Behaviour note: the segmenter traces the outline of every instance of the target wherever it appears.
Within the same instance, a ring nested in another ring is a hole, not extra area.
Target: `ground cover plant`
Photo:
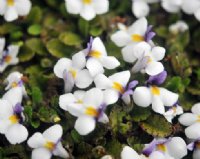
[[[90,159],[200,159],[200,42],[200,0],[194,0],[162,0],[42,0],[0,0],[0,146],[0,158],[5,159],[58,159],[63,158]]]

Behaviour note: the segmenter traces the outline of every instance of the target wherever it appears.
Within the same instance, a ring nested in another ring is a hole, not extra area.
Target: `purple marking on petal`
[[[21,114],[23,112],[23,108],[20,103],[17,103],[14,108],[14,113],[17,114]]]
[[[147,81],[148,84],[153,85],[159,85],[163,84],[166,79],[167,75],[167,73],[168,72],[164,71],[159,74],[154,76],[150,76],[148,80]]]
[[[193,151],[195,147],[195,142],[193,142],[189,144],[188,143],[187,148],[188,150]]]
[[[23,82],[21,79],[18,83],[18,86],[21,87],[22,87],[24,83]]]
[[[132,71],[134,73],[136,73],[140,71],[146,67],[148,62],[149,58],[148,56],[143,56],[142,58],[137,60],[136,64],[133,66]]]
[[[150,27],[149,25],[145,34],[145,41],[148,42],[153,39],[156,34],[156,33],[152,31],[153,26],[151,24]]]
[[[99,114],[97,118],[96,119],[97,121],[102,117],[105,110],[107,106],[104,102],[103,104],[101,104],[98,110]]]
[[[123,99],[123,96],[130,95],[134,94],[133,93],[133,90],[131,89],[126,90],[123,94],[122,97]]]
[[[88,52],[87,54],[89,54],[91,52],[93,41],[94,40],[92,36],[91,35],[90,40],[87,44],[87,48]]]
[[[130,82],[128,86],[128,90],[131,89],[132,89],[137,86],[135,85],[138,85],[138,81],[136,80],[134,80]]]

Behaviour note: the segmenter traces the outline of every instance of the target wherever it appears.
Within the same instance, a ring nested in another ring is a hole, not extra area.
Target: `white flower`
[[[19,17],[17,16],[24,16],[28,15],[29,11],[30,13],[31,7],[31,1],[29,0],[0,0],[0,15],[4,15],[5,20],[10,22],[11,21],[15,20]]]
[[[182,3],[183,0],[174,0],[176,1],[172,0],[163,0],[161,4],[164,9],[168,12],[175,13],[179,11],[181,7]]]
[[[178,115],[184,114],[183,113],[183,108],[177,104],[175,104],[175,105],[169,108],[169,110],[168,110],[163,114],[166,119],[171,123],[172,123],[172,119]]]
[[[143,154],[147,155],[145,156],[150,156],[155,152],[159,152],[163,154],[164,156],[160,158],[163,159],[180,159],[187,155],[187,146],[184,140],[180,137],[173,137],[171,138],[165,139],[167,138],[161,138],[155,139],[149,144],[145,144],[145,148],[143,150]],[[151,158],[154,159],[156,159],[155,158]],[[154,156],[156,157],[156,155]],[[159,157],[158,159],[160,159]]]
[[[193,151],[193,159],[199,159],[200,157],[200,138],[199,138],[195,140],[194,141],[187,145],[187,147],[189,151]]]
[[[40,132],[35,133],[32,137],[29,138],[28,143],[29,146],[34,149],[32,152],[32,159],[49,159],[53,156],[52,155],[58,156],[62,158],[68,158],[69,156],[68,152],[64,149],[61,142],[61,139],[63,132],[62,128],[59,124],[52,126],[46,130],[41,134]]]
[[[4,38],[0,38],[0,73],[1,73],[10,65],[16,65],[19,61],[17,57],[16,57],[19,51],[19,46],[15,45],[12,45],[8,46],[8,50],[4,50],[5,44],[5,40]]]
[[[113,159],[112,156],[108,155],[101,157],[101,159]]]
[[[127,104],[130,104],[131,99],[130,96],[131,95],[133,94],[133,90],[132,89],[136,86],[138,82],[136,81],[132,81],[128,86],[128,82],[130,78],[130,71],[125,71],[117,73],[116,73],[108,77],[102,74],[97,75],[95,79],[94,80],[96,87],[101,89],[105,89],[106,97],[107,98],[109,98],[113,103],[117,102],[118,99],[121,95],[122,100]]]
[[[62,58],[58,61],[54,67],[54,72],[57,77],[62,78],[64,79],[65,83],[65,91],[70,93],[74,86],[75,85],[80,88],[85,88],[89,86],[92,82],[93,80],[88,70],[83,68],[85,67],[85,62],[81,63],[80,59],[79,61],[79,56],[77,59],[74,55],[71,60],[67,58]]]
[[[152,104],[152,109],[156,112],[162,114],[166,113],[165,112],[165,107],[163,106],[172,106],[177,102],[178,98],[178,94],[171,92],[164,88],[155,86],[153,84],[151,87],[151,85],[147,87],[137,87],[134,92],[133,95],[134,102],[139,106],[143,107],[147,107]]]
[[[117,46],[122,47],[123,47],[122,52],[123,58],[126,62],[130,62],[131,63],[135,62],[136,58],[133,53],[134,48],[135,44],[136,44],[143,41],[150,42],[151,42],[151,40],[155,35],[154,31],[153,33],[152,30],[152,26],[148,26],[146,18],[140,18],[138,20],[125,30],[120,30],[115,33],[111,36],[111,39]]]
[[[160,1],[158,0],[131,0],[133,1],[132,4],[132,11],[134,15],[138,18],[144,17],[148,15],[150,10],[150,8],[148,4],[151,3],[155,3]]]
[[[186,130],[185,128],[185,133],[188,138],[192,139],[196,139],[200,137],[200,130],[199,132],[200,128],[200,103],[198,103],[194,105],[191,110],[191,113],[184,113],[184,114],[180,116],[179,121],[182,125],[187,126]]]
[[[21,99],[18,99],[18,101],[10,99],[12,102],[8,101],[10,100],[0,99],[0,104],[1,108],[0,115],[0,133],[5,135],[8,141],[12,144],[18,144],[23,142],[27,139],[28,135],[28,132],[26,128],[22,124],[25,119],[24,115],[23,114],[23,108],[20,103],[21,103]],[[17,98],[15,97],[13,96],[13,98]]]
[[[144,42],[140,42],[142,43],[137,44],[132,52],[133,56],[137,59],[137,61],[135,65],[132,70],[134,72],[142,71],[148,74],[149,75],[153,76],[158,74],[164,71],[164,67],[162,63],[160,62],[159,61],[163,59],[165,55],[165,48],[157,46],[156,46],[152,48],[151,47],[148,43]]]
[[[181,21],[178,21],[175,23],[171,25],[170,24],[169,31],[174,34],[182,33],[188,30],[189,26],[188,28],[187,22],[186,24],[185,22],[180,20]]]
[[[104,67],[107,69],[113,69],[119,66],[120,64],[118,60],[113,56],[107,56],[107,52],[103,43],[99,37],[94,38],[96,39],[91,38],[89,43],[87,49],[83,50],[78,53],[74,55],[74,58],[78,59],[78,62],[81,63],[86,63],[86,66],[92,76],[94,77],[99,74],[104,73]]]
[[[77,92],[76,91],[74,95],[72,94],[67,94],[60,97],[60,102],[59,100],[60,107],[68,111],[73,115],[77,117],[76,123],[75,124],[75,128],[78,132],[78,133],[82,135],[86,135],[93,131],[95,129],[96,123],[97,122],[108,123],[109,120],[107,116],[104,112],[108,104],[113,104],[111,99],[106,98],[106,94],[104,94],[104,92],[97,88],[93,88],[88,91],[84,93]]]
[[[109,8],[109,1],[107,0],[65,0],[66,4],[67,11],[72,14],[79,14],[86,20],[92,20],[96,15],[103,14],[107,12],[108,12]]]

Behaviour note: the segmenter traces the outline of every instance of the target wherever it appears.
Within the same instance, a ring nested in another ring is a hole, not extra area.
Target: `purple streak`
[[[87,44],[87,53],[89,54],[91,52],[93,41],[93,37],[91,35],[90,40]]]
[[[14,108],[14,114],[21,114],[23,112],[23,108],[20,103],[17,103]]]
[[[154,76],[150,76],[148,80],[147,81],[148,84],[153,85],[159,85],[163,84],[167,77],[167,73],[168,72],[164,71],[159,74]]]
[[[145,41],[148,42],[152,40],[156,34],[156,33],[152,31],[153,26],[151,24],[150,27],[149,25],[145,34]]]

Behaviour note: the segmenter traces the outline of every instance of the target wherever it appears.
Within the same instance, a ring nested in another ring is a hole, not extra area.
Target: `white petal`
[[[42,134],[38,132],[34,134],[29,138],[29,140],[27,142],[29,146],[29,147],[34,148],[36,148],[43,147],[43,146],[45,143],[46,142]]]
[[[193,113],[199,115],[200,115],[200,103],[198,103],[194,105],[191,110],[192,112]]]
[[[110,69],[114,69],[120,65],[120,62],[113,56],[106,56],[101,58],[101,63],[105,68]]]
[[[8,91],[3,95],[3,99],[7,100],[8,101],[12,104],[13,108],[17,103],[21,103],[22,101],[23,95],[22,88],[20,87],[16,87],[14,88],[13,88]]]
[[[3,51],[5,46],[5,38],[0,38],[0,56],[2,56]],[[4,0],[3,0],[3,3],[4,3]],[[2,7],[0,6],[0,7]],[[0,10],[2,10],[0,9]],[[0,2],[1,2],[1,1]],[[0,11],[1,12],[1,11]]]
[[[118,46],[121,47],[126,46],[130,41],[131,43],[131,39],[130,36],[126,33],[128,32],[124,31],[120,30],[121,31],[118,31],[111,36],[111,40]]]
[[[97,60],[93,58],[90,58],[87,62],[86,67],[87,67],[89,71],[92,76],[93,77],[94,77],[99,74],[104,73],[104,70],[102,64]]]
[[[93,5],[94,9],[97,14],[103,14],[107,12],[108,12],[109,8],[109,1],[107,0],[94,0]]]
[[[4,64],[0,66],[0,73],[4,72],[4,71],[8,66],[7,62],[6,64],[5,62]]]
[[[75,91],[74,94],[74,95],[76,98],[77,99],[82,101],[84,97],[86,92],[81,90],[77,90],[79,91]]]
[[[16,20],[18,18],[18,14],[15,8],[16,7],[8,7],[4,15],[5,20],[9,22]]]
[[[50,151],[48,149],[44,148],[36,148],[38,149],[34,149],[32,152],[32,154],[31,158],[34,159],[42,159],[40,158],[45,159],[50,159],[52,155]]]
[[[20,16],[23,16],[28,15],[29,11],[30,13],[31,8],[31,4],[30,0],[19,0],[15,1],[15,6],[17,11]]]
[[[10,102],[6,100],[0,99],[0,119],[6,119],[10,117],[12,114],[13,116],[13,108]]]
[[[139,106],[146,107],[148,107],[152,102],[152,96],[150,91],[149,88],[145,87],[137,87],[134,92],[133,95],[134,102]]]
[[[96,122],[94,118],[93,117],[85,116],[80,116],[76,121],[75,125],[75,129],[77,130],[80,135],[86,135],[93,131],[95,128]]]
[[[156,112],[162,114],[164,114],[165,110],[163,103],[160,98],[160,96],[155,95],[153,96],[152,105],[152,109]]]
[[[93,79],[90,74],[88,70],[87,69],[83,69],[85,70],[82,70],[77,73],[77,77],[75,79],[75,83],[78,88],[86,88],[90,85],[92,84],[93,80]]]
[[[123,102],[127,105],[128,105],[132,102],[131,101],[130,95],[123,95],[122,98]]]
[[[117,102],[119,98],[119,93],[117,91],[110,89],[108,89],[104,91],[104,103],[107,105],[113,104]]]
[[[130,71],[124,71],[116,73],[111,76],[109,76],[109,79],[114,82],[116,82],[120,84],[124,87],[126,86],[129,80],[131,75],[130,76]]]
[[[155,151],[151,153],[149,157],[149,159],[166,159],[163,153],[158,151]],[[168,157],[168,159],[169,159],[169,158]]]
[[[104,112],[98,120],[98,122],[104,123],[105,124],[109,122],[109,118],[108,117]]]
[[[193,124],[198,120],[198,116],[191,113],[185,113],[179,117],[179,121],[182,125],[187,126],[189,126]]]
[[[134,2],[133,0],[132,10],[135,16],[138,18],[144,17],[148,15],[149,13],[150,8],[149,7],[147,3],[148,2],[142,1],[136,1]]]
[[[178,100],[179,95],[177,94],[167,90],[168,89],[163,88],[159,88],[160,90],[160,96],[162,100],[164,105],[167,106],[173,106]]]
[[[73,77],[71,73],[68,72],[66,75],[66,77],[64,79],[65,87],[65,91],[66,93],[70,93],[72,90],[74,86],[75,82]]]
[[[164,68],[162,63],[160,62],[150,62],[149,64],[148,62],[146,69],[145,70],[147,74],[152,76],[157,75],[163,71],[164,71]]]
[[[72,93],[68,93],[68,94],[61,95],[59,98],[59,106],[63,109],[67,111],[68,111],[68,105],[73,103],[76,102],[76,99]]]
[[[79,14],[81,10],[82,6],[81,1],[77,0],[65,0],[66,2],[66,7],[68,12],[72,14]]]
[[[90,5],[83,5],[83,6],[80,12],[81,18],[82,16],[85,20],[89,21],[93,19],[94,17],[95,19],[96,14],[94,8]]]
[[[5,14],[7,6],[5,5],[7,5],[5,0],[0,0],[0,5],[1,3],[0,8],[0,15],[1,15]],[[1,49],[0,51],[1,53]]]
[[[79,116],[84,114],[85,112],[85,106],[84,108],[83,104],[76,103],[78,104],[74,103],[76,104],[69,104],[68,108],[67,108],[70,114],[72,114],[74,116],[79,117]]]
[[[179,159],[182,158],[187,155],[187,146],[185,142],[182,138],[178,137],[173,137],[167,144],[168,153],[175,158]]]
[[[3,120],[5,119],[1,120],[0,118],[0,124],[1,122],[0,127],[0,132],[1,134],[5,134],[8,130],[9,128],[12,124],[9,119],[7,119]]]
[[[141,18],[139,19],[135,22],[128,28],[128,32],[130,35],[134,34],[138,34],[142,36],[144,36],[147,30],[147,24],[148,26],[147,19],[145,18]]]
[[[122,55],[125,62],[132,63],[136,61],[136,58],[133,51],[135,46],[135,44],[130,44],[128,45],[122,49]]]
[[[94,80],[94,82],[97,88],[103,89],[107,89],[112,87],[112,81],[107,77],[103,74],[100,74],[96,76]]]
[[[101,53],[102,55],[106,56],[107,54],[106,48],[105,47],[102,41],[99,37],[96,37],[93,41],[91,50],[93,51],[97,51]]]
[[[58,141],[61,137],[63,133],[62,127],[60,125],[56,124],[57,125],[52,126],[43,132],[43,137],[47,140],[54,143],[58,142]]]
[[[62,78],[63,78],[63,75],[64,71],[69,69],[72,65],[72,61],[70,59],[66,58],[62,58],[59,60],[58,61],[54,67],[54,72],[57,77]]]
[[[189,0],[183,0],[182,7],[183,11],[188,14],[193,14],[199,9],[200,5],[200,1],[198,0],[193,0],[187,1]]]
[[[136,44],[133,50],[134,56],[138,58],[139,59],[143,58],[144,56],[149,54],[151,51],[151,45],[146,42],[141,42],[137,44]]]
[[[188,138],[192,139],[196,139],[200,137],[200,130],[199,132],[200,128],[200,123],[197,123],[193,124],[185,129],[185,133]]]
[[[56,148],[53,152],[54,155],[57,156],[61,157],[62,158],[68,158],[69,156],[68,152],[64,149],[61,143],[62,142],[59,142],[56,147]]]
[[[165,55],[166,50],[165,49],[165,48],[157,46],[155,48],[154,46],[151,53],[154,59],[154,60],[159,61],[163,59]]]
[[[161,3],[161,4],[164,9],[168,12],[175,13],[179,11],[180,9],[180,5],[178,5],[168,2],[168,0],[166,0]]]
[[[80,69],[83,69],[86,65],[86,59],[85,55],[83,51],[79,51],[81,52],[75,54],[75,55],[72,56],[72,63],[73,67]]]
[[[135,150],[134,151],[131,147],[125,146],[122,151],[121,154],[121,159],[142,159],[140,157]]]
[[[86,93],[83,100],[83,103],[87,105],[88,106],[98,107],[102,104],[103,100],[103,93],[100,89],[96,88],[93,88],[88,91]]]
[[[199,159],[200,155],[200,148],[199,150],[198,148],[194,150],[193,155],[193,159]]]
[[[28,131],[27,131],[26,127],[22,126],[24,125],[19,124],[15,124],[11,126],[10,126],[8,130],[5,134],[6,137],[8,141],[12,144],[19,144],[23,142],[27,139],[28,135]]]
[[[200,9],[199,9],[194,13],[196,14],[194,14],[197,20],[200,21]]]

